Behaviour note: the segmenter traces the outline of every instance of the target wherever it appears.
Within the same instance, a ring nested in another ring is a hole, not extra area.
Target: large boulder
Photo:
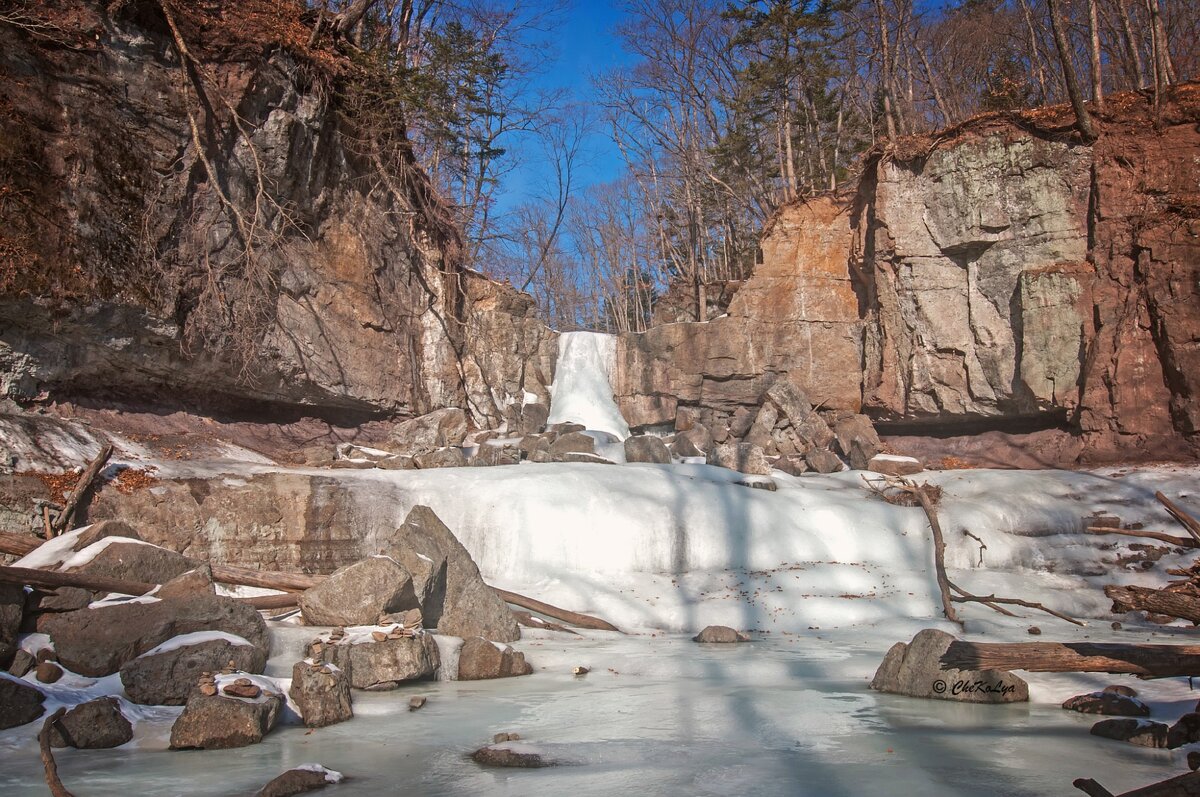
[[[834,425],[833,430],[839,450],[849,463],[852,469],[867,470],[872,458],[879,454],[881,449],[881,442],[870,419],[861,413],[841,417]]]
[[[532,673],[532,667],[526,662],[523,654],[506,645],[493,643],[480,637],[466,639],[460,651],[458,666],[458,680],[480,680],[527,675]]]
[[[1154,748],[1167,748],[1169,744],[1169,728],[1165,724],[1142,719],[1123,719],[1103,720],[1094,724],[1090,731],[1092,735],[1129,743],[1139,746]]]
[[[394,548],[407,549],[436,563],[446,561],[446,571],[444,597],[439,607],[432,598],[421,607],[425,625],[444,635],[466,637],[479,636],[503,642],[511,642],[520,638],[519,626],[505,603],[494,590],[484,582],[478,568],[465,548],[429,507],[417,506],[410,511],[403,524],[396,532]]]
[[[53,747],[71,747],[81,749],[104,749],[116,747],[129,742],[133,735],[132,723],[121,712],[119,701],[113,696],[99,698],[80,704],[65,713],[52,727],[50,733],[50,742]]]
[[[303,764],[279,775],[259,790],[254,797],[290,797],[294,795],[323,788],[329,785],[340,783],[343,779],[342,773],[331,770],[317,764]]]
[[[226,749],[246,746],[260,742],[274,726],[284,706],[283,694],[269,686],[259,688],[259,693],[254,697],[235,697],[224,693],[225,682],[233,676],[223,676],[218,682],[215,694],[207,694],[199,687],[190,694],[183,712],[172,726],[170,737],[170,749]]]
[[[572,431],[561,434],[551,443],[549,451],[552,458],[559,459],[569,453],[595,454],[595,439],[582,431]]]
[[[184,705],[202,673],[216,672],[228,668],[254,673],[262,673],[266,662],[266,651],[242,638],[218,632],[199,632],[174,638],[123,664],[120,669],[120,677],[126,693],[132,702],[149,705]]]
[[[1131,717],[1149,717],[1151,708],[1135,697],[1112,692],[1106,690],[1078,695],[1068,699],[1062,704],[1062,708],[1083,713]]]
[[[104,577],[127,581],[155,584],[162,584],[196,567],[198,563],[178,553],[143,541],[113,536],[107,536],[78,552],[64,563],[64,570],[81,575]]]
[[[889,650],[869,686],[877,691],[910,696],[962,702],[983,703],[1028,702],[1028,683],[1010,672],[996,670],[976,671],[972,670],[942,669],[939,661],[956,638],[936,629],[924,629],[916,634],[911,643],[898,643]]]
[[[268,655],[271,648],[266,625],[259,613],[249,605],[227,597],[197,594],[183,598],[112,605],[45,616],[42,629],[52,638],[60,663],[74,672],[90,677],[99,677],[117,672],[123,664],[174,637],[204,631],[222,631],[243,638]]]
[[[660,438],[652,435],[640,435],[627,438],[624,442],[624,450],[626,462],[634,463],[671,464],[671,454],[666,445]]]
[[[435,676],[440,665],[440,654],[432,635],[424,633],[409,635],[369,628],[349,630],[343,638],[334,640],[328,635],[324,635],[308,645],[306,657],[325,664],[331,664],[349,673],[350,687],[375,691],[393,689],[406,682],[428,679]]]
[[[388,448],[398,453],[413,455],[427,453],[441,447],[460,445],[466,438],[468,427],[467,414],[460,408],[444,408],[397,424],[389,434]]]
[[[22,585],[3,583],[0,587],[0,669],[7,668],[12,662],[18,648],[17,640],[21,627],[26,601],[26,595]]]
[[[336,571],[321,583],[301,594],[299,603],[305,622],[310,625],[327,626],[368,625],[377,622],[380,615],[420,608],[411,574],[394,559],[387,556],[372,556]]]
[[[45,697],[40,690],[21,680],[5,675],[0,675],[0,731],[31,722],[41,717],[44,711],[43,704]]]
[[[348,720],[353,717],[350,679],[346,671],[334,665],[306,660],[294,664],[289,695],[298,708],[305,725],[311,728],[322,727]]]

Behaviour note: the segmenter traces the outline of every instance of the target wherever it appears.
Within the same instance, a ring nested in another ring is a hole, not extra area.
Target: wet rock
[[[714,445],[707,455],[707,464],[738,471],[742,473],[757,475],[769,475],[770,467],[766,460],[762,448],[751,443],[727,444]]]
[[[711,625],[706,627],[691,640],[700,643],[732,643],[749,642],[750,638],[730,627],[715,625]]]
[[[260,742],[274,726],[284,705],[283,695],[277,692],[264,692],[255,699],[245,699],[220,695],[205,695],[197,689],[189,696],[183,712],[171,727],[170,749],[226,749],[246,746]]]
[[[222,631],[245,639],[268,655],[270,642],[265,623],[257,611],[248,605],[227,597],[196,594],[189,597],[145,603],[128,603],[46,616],[43,626],[54,642],[60,661],[71,671],[90,677],[108,675],[118,671],[123,664],[176,636],[201,631]]]
[[[395,548],[408,549],[435,562],[446,561],[445,591],[439,606],[435,594],[420,607],[427,627],[437,628],[440,634],[463,637],[479,636],[503,642],[511,642],[520,638],[520,631],[515,619],[505,603],[483,580],[478,568],[464,547],[432,510],[424,506],[413,507],[395,536]]]
[[[561,434],[550,445],[549,454],[555,458],[560,458],[569,453],[595,454],[595,439],[581,431],[573,431]]]
[[[1111,685],[1104,688],[1102,691],[1107,694],[1114,694],[1134,698],[1138,696],[1137,691],[1131,687],[1124,685]]]
[[[162,584],[198,566],[197,562],[173,551],[140,541],[125,541],[118,537],[107,537],[112,540],[87,563],[71,569],[67,572],[90,576],[96,576],[143,583]]]
[[[1200,713],[1192,712],[1184,715],[1168,729],[1167,748],[1174,749],[1195,742],[1200,742]]]
[[[56,682],[61,679],[64,673],[62,667],[52,661],[42,661],[36,665],[35,672],[37,680],[42,683],[51,684]]]
[[[1062,708],[1083,713],[1131,717],[1146,717],[1150,715],[1150,707],[1133,697],[1102,691],[1078,695],[1068,699],[1062,704]]]
[[[37,663],[33,655],[23,649],[18,649],[15,654],[8,668],[8,672],[15,677],[21,678],[35,667]]]
[[[922,472],[924,467],[920,460],[910,457],[887,454],[878,454],[869,461],[867,469],[881,474],[895,476],[906,476]]]
[[[206,672],[217,672],[229,668],[252,673],[262,673],[266,662],[266,653],[261,648],[248,644],[237,644],[221,638],[182,645],[160,653],[149,652],[123,664],[120,669],[120,677],[126,693],[131,702],[148,705],[184,705],[200,676]]]
[[[374,623],[381,614],[406,611],[421,606],[416,594],[411,574],[390,556],[373,556],[338,570],[317,586],[304,591],[300,596],[299,605],[306,623],[310,625],[327,626],[366,625]]]
[[[22,584],[0,584],[0,668],[7,668],[12,662],[17,650],[17,638],[20,632],[25,607],[26,597]]]
[[[634,463],[671,464],[671,454],[664,442],[659,438],[652,435],[640,435],[627,438],[624,442],[624,450],[627,463]]]
[[[298,708],[306,727],[322,727],[348,720],[353,717],[350,679],[346,671],[328,664],[303,661],[294,664],[289,695]]]
[[[438,448],[461,445],[466,438],[468,422],[466,414],[461,408],[447,408],[433,411],[425,415],[402,422],[395,426],[389,436],[387,447],[394,452],[414,456],[431,452]]]
[[[331,664],[347,672],[352,688],[376,691],[393,689],[406,682],[428,679],[435,676],[440,665],[440,654],[431,634],[422,633],[409,637],[355,640],[347,638],[334,644],[310,644],[306,651],[307,657],[319,662]]]
[[[1155,748],[1167,748],[1169,727],[1164,724],[1140,719],[1110,719],[1097,722],[1091,729],[1090,734],[1104,738],[1127,742],[1139,746]]]
[[[919,697],[962,702],[991,703],[1028,702],[1028,683],[1010,672],[995,670],[975,671],[971,670],[941,669],[940,659],[954,640],[953,636],[935,629],[926,629],[917,633],[911,643],[898,643],[889,650],[869,686],[876,691]]]
[[[339,783],[343,780],[342,773],[327,769],[318,765],[300,765],[302,766],[284,772],[256,792],[255,797],[288,797]]]
[[[133,736],[132,723],[121,713],[119,701],[111,696],[96,699],[80,704],[66,712],[50,730],[50,742],[53,748],[70,747],[81,749],[106,749],[116,747],[129,742]]]
[[[479,637],[474,637],[465,640],[460,652],[458,667],[458,680],[478,680],[520,676],[532,674],[532,667],[526,662],[523,654],[506,645],[498,645]]]
[[[421,709],[427,703],[427,698],[423,696],[414,696],[409,699],[408,708],[409,706],[409,711],[415,711]]]
[[[805,459],[810,469],[816,473],[827,474],[839,472],[845,469],[845,465],[837,455],[825,449],[814,449],[806,452]]]
[[[546,760],[540,752],[527,745],[516,744],[511,742],[504,742],[483,747],[475,751],[471,756],[474,761],[484,766],[516,768],[539,768],[553,766],[553,762]]]
[[[41,717],[44,711],[42,704],[45,698],[41,691],[24,681],[0,676],[0,731],[25,724]]]
[[[461,448],[454,447],[440,448],[433,451],[416,455],[413,459],[415,468],[422,469],[466,467],[468,463],[466,457]]]

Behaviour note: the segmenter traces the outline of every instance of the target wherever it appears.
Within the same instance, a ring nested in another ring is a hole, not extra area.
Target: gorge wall
[[[982,118],[931,139],[909,140],[869,158],[856,193],[816,198],[781,210],[763,235],[760,263],[729,304],[727,314],[704,324],[672,323],[622,338],[616,391],[632,426],[649,426],[700,419],[710,426],[738,425],[777,374],[793,371],[808,388],[812,402],[833,410],[866,412],[882,429],[915,434],[1054,428],[1076,439],[1074,450],[1085,462],[1129,456],[1195,455],[1200,404],[1200,88],[1193,83],[1179,88],[1156,122],[1146,99],[1126,97],[1091,146],[1071,138],[1069,121],[1046,114]]]

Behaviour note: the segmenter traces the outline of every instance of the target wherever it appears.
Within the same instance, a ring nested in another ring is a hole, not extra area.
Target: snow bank
[[[554,383],[551,387],[551,402],[548,424],[572,422],[581,424],[591,431],[608,433],[619,441],[629,437],[630,431],[613,398],[613,389],[610,381],[615,362],[615,338],[610,335],[588,332],[561,333],[559,340],[559,350]]]

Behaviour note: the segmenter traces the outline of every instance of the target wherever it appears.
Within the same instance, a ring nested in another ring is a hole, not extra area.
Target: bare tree
[[[1047,0],[1050,21],[1066,87],[1076,119],[1076,125],[1085,140],[1094,141],[1097,137],[1096,130],[1081,93],[1076,76],[1072,56],[1072,51],[1061,15],[1058,0]]]

